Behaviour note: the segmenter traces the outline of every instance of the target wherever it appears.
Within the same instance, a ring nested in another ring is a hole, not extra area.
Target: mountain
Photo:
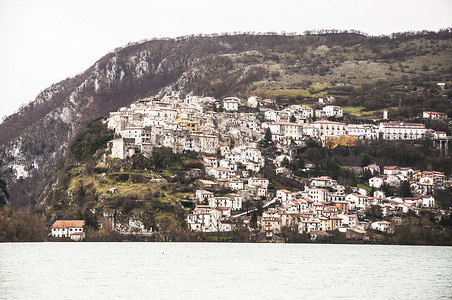
[[[296,103],[314,103],[318,97],[334,96],[339,105],[356,107],[355,117],[380,113],[382,108],[390,108],[392,113],[402,118],[413,119],[424,109],[444,111],[452,115],[451,90],[439,90],[435,83],[444,82],[449,86],[452,80],[452,32],[448,29],[437,32],[423,32],[394,34],[390,36],[372,37],[356,32],[308,32],[304,35],[250,34],[198,36],[190,36],[174,39],[159,39],[129,45],[107,54],[83,73],[55,84],[41,92],[35,100],[4,120],[0,125],[0,177],[6,183],[9,201],[15,204],[33,204],[38,202],[54,182],[54,177],[73,138],[85,126],[86,122],[128,105],[139,98],[164,94],[175,90],[180,91],[182,95],[190,93],[220,98],[226,96],[246,97],[252,95],[277,99],[279,104]]]

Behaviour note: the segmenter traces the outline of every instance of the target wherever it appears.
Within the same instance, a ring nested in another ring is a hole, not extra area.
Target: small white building
[[[381,187],[385,182],[385,175],[378,175],[380,176],[376,176],[369,179],[369,185],[370,187],[381,188]]]
[[[85,224],[85,220],[57,220],[51,227],[51,236],[57,238],[70,238],[71,240],[80,241],[84,239],[85,237],[84,229],[83,228]]]
[[[223,103],[223,107],[225,111],[238,111],[240,102],[240,99],[239,99],[235,97],[227,97],[229,98],[224,98]]]
[[[243,190],[244,188],[244,182],[242,180],[236,179],[230,179],[229,182],[229,188],[232,190]]]
[[[215,232],[224,231],[223,227],[220,220],[222,213],[220,210],[214,209],[208,207],[202,206],[197,206],[193,212],[187,216],[187,223],[190,229],[194,231],[209,232]]]
[[[321,223],[319,221],[315,220],[303,220],[298,223],[298,229],[299,233],[309,233],[313,231],[319,231],[321,227]]]
[[[444,119],[444,120],[448,118],[447,114],[445,113],[439,112],[427,111],[423,111],[423,113],[422,117],[425,119]]]
[[[372,174],[379,174],[380,172],[380,167],[378,165],[374,164],[371,164],[366,166],[362,169],[365,171],[365,170],[369,170],[371,173]]]
[[[423,195],[422,197],[421,195],[422,203],[421,201],[421,206],[425,208],[434,208],[435,206],[435,200],[433,196],[431,195]]]
[[[199,203],[206,201],[204,200],[209,201],[209,199],[214,197],[214,193],[206,190],[196,190],[196,198]]]
[[[322,176],[320,177],[311,178],[309,184],[310,186],[322,188],[331,187],[336,184],[336,180],[332,180],[332,178],[328,176]]]
[[[329,105],[327,106],[326,106],[322,109],[325,113],[327,117],[335,117],[339,118],[343,117],[343,111],[342,107],[339,106]]]
[[[394,231],[394,227],[391,222],[387,221],[379,221],[371,223],[371,228],[375,230],[382,231],[380,232],[393,233]]]
[[[309,199],[319,202],[325,202],[329,200],[329,191],[325,189],[321,188],[312,188],[314,189],[309,189],[308,193],[309,197]]]
[[[234,172],[226,168],[211,168],[207,173],[215,178],[220,178],[227,179],[232,178],[235,174]]]
[[[370,205],[371,201],[369,197],[364,195],[358,194],[350,194],[345,197],[346,201],[352,202],[354,203],[356,208],[362,210],[364,210],[366,206]]]
[[[248,184],[258,186],[258,185],[262,186],[266,188],[268,188],[269,183],[269,179],[260,177],[250,177],[248,180]]]
[[[230,197],[214,197],[209,199],[209,206],[212,208],[224,207],[228,207],[232,209],[233,210],[240,210],[242,207],[242,202],[243,198],[241,196],[234,194],[232,194],[228,196]]]
[[[277,198],[283,203],[284,203],[292,199],[292,195],[290,191],[283,189],[281,189],[276,191],[276,198]]]
[[[121,135],[124,139],[125,138],[135,139],[135,144],[141,144],[142,140],[142,136],[144,129],[143,127],[126,127],[125,129],[121,131]]]

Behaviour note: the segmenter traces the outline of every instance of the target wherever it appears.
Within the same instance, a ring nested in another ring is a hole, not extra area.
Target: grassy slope
[[[426,109],[446,109],[446,93],[435,90],[437,82],[451,83],[452,58],[452,39],[432,39],[424,37],[402,41],[382,43],[375,46],[366,43],[341,47],[328,47],[324,45],[316,47],[309,47],[304,53],[274,51],[262,52],[258,54],[253,53],[253,57],[259,56],[261,64],[267,66],[268,76],[250,85],[245,96],[256,95],[265,98],[273,98],[291,103],[314,103],[320,97],[333,96],[339,100],[339,105],[346,106],[345,113],[360,117],[379,117],[383,109],[389,109],[393,116],[400,113],[396,108],[399,99],[403,99],[402,108],[413,107],[415,112],[408,112],[409,117]],[[359,95],[368,93],[362,103],[366,105],[376,96],[382,96],[370,106],[379,106],[378,109],[364,109],[362,105],[358,105],[359,99],[364,99]],[[412,92],[420,85],[425,86],[425,91]],[[386,86],[373,86],[377,81],[387,82]],[[234,67],[239,68],[243,66],[238,62],[234,60]],[[365,89],[369,84],[369,90]]]
[[[123,160],[103,158],[105,144],[98,144],[98,140],[103,140],[108,132],[103,124],[96,120],[94,126],[89,126],[85,132],[81,132],[71,146],[71,152],[57,174],[57,182],[42,204],[43,208],[48,220],[58,218],[77,218],[81,213],[95,210],[99,218],[103,212],[111,212],[117,209],[125,216],[139,215],[144,216],[152,221],[162,215],[169,215],[181,222],[180,215],[182,210],[180,206],[180,199],[186,198],[192,192],[181,189],[177,182],[166,182],[161,176],[165,174],[169,175],[168,179],[175,174],[183,173],[186,165],[194,162],[193,158],[175,156],[169,151],[160,150],[161,163],[160,167],[154,167],[152,159],[141,160],[141,167],[136,166],[138,162],[131,159]],[[119,192],[113,195],[106,192],[114,186]],[[86,138],[88,130],[90,134],[90,139]],[[81,151],[85,146],[89,151]]]

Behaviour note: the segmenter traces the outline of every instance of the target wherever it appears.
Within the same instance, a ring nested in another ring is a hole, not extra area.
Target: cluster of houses
[[[339,145],[353,146],[360,140],[411,140],[423,138],[430,133],[433,138],[445,138],[447,134],[426,128],[424,124],[387,121],[376,124],[349,124],[330,120],[343,118],[343,111],[341,107],[329,104],[335,99],[328,99],[320,111],[304,105],[291,105],[280,110],[273,109],[275,102],[268,99],[261,100],[251,96],[246,102],[236,97],[229,97],[219,101],[211,97],[200,97],[188,95],[182,99],[175,93],[161,98],[145,98],[111,113],[108,119],[108,127],[116,132],[116,138],[108,143],[112,158],[124,159],[138,153],[151,156],[154,147],[169,147],[176,153],[191,151],[202,153],[203,170],[192,169],[190,175],[197,178],[198,189],[191,199],[197,206],[187,217],[188,226],[194,231],[211,232],[231,231],[240,226],[249,226],[251,212],[248,208],[253,201],[261,201],[264,209],[256,224],[269,238],[286,227],[296,227],[299,232],[314,235],[336,229],[359,237],[369,228],[389,232],[393,232],[393,222],[379,221],[372,223],[361,221],[368,210],[383,217],[397,220],[404,214],[411,212],[418,214],[420,208],[434,208],[433,188],[445,187],[449,182],[444,174],[437,172],[423,172],[409,168],[385,167],[380,173],[380,167],[375,165],[364,167],[372,172],[373,177],[369,179],[369,186],[377,190],[373,195],[367,195],[367,191],[343,186],[327,176],[311,178],[302,191],[277,190],[272,193],[268,191],[270,183],[268,179],[254,176],[264,167],[266,160],[258,145],[270,131],[272,140],[281,154],[273,160],[277,174],[287,175],[291,172],[283,166],[282,161],[291,159],[291,152],[295,146],[302,146],[307,136],[320,141],[324,147],[335,147]],[[417,197],[406,198],[388,197],[379,189],[384,185],[397,186],[407,180]],[[444,114],[433,112],[424,112],[424,118],[443,118]],[[245,113],[244,107],[251,109],[259,108],[259,113]]]
[[[446,133],[427,129],[424,124],[388,121],[376,124],[349,124],[328,120],[330,118],[339,119],[343,117],[343,109],[335,105],[325,105],[320,111],[304,105],[291,105],[281,110],[276,110],[268,107],[268,103],[275,104],[270,100],[262,100],[251,97],[246,101],[233,97],[224,98],[221,102],[211,97],[200,97],[188,95],[182,100],[177,93],[159,99],[155,97],[141,99],[127,107],[123,107],[115,112],[111,112],[108,121],[108,127],[114,130],[118,137],[109,143],[112,157],[123,159],[136,153],[151,154],[154,147],[170,147],[175,152],[192,151],[209,154],[216,154],[221,144],[234,147],[248,146],[261,139],[269,127],[272,141],[282,147],[302,143],[308,137],[320,140],[324,147],[353,146],[360,140],[409,140],[422,139],[428,135],[436,139],[446,138]],[[444,113],[424,112],[424,117],[432,119],[448,117]],[[240,112],[242,107],[255,108],[259,107],[260,114]],[[213,109],[224,111],[216,113]]]
[[[373,164],[363,168],[369,170],[374,176],[369,179],[369,187],[380,188],[385,184],[389,186],[399,186],[404,181],[409,182],[412,191],[417,194],[421,194],[432,195],[434,188],[444,188],[450,185],[447,177],[443,172],[433,171],[426,171],[414,170],[408,167],[389,166],[385,166],[381,174],[379,166]]]
[[[312,236],[325,235],[330,230],[338,230],[353,238],[363,238],[368,228],[390,233],[394,232],[394,225],[400,224],[402,216],[409,213],[419,215],[419,209],[435,209],[435,199],[431,194],[417,193],[417,197],[386,197],[383,191],[376,189],[371,197],[365,189],[352,188],[350,194],[345,191],[350,189],[339,184],[328,176],[322,176],[309,179],[303,191],[290,191],[283,189],[278,190],[273,194],[268,192],[269,180],[265,178],[249,177],[246,183],[238,179],[229,182],[231,193],[219,196],[215,194],[220,184],[213,179],[209,185],[202,185],[203,189],[198,189],[192,199],[197,203],[196,207],[187,217],[188,225],[192,231],[213,232],[231,231],[242,226],[250,226],[250,214],[255,210],[250,210],[244,206],[250,201],[265,201],[262,216],[257,218],[257,227],[266,234],[269,238],[280,233],[284,227],[295,229],[300,233],[308,233]],[[422,181],[429,177],[440,187],[445,187],[451,185],[442,172],[422,172],[408,168],[384,167],[385,176],[398,176],[402,179],[417,179]],[[385,220],[370,222],[364,218],[369,214]],[[374,173],[379,172],[380,168],[375,165],[369,165],[364,169],[372,169]],[[233,181],[242,183],[232,186]]]

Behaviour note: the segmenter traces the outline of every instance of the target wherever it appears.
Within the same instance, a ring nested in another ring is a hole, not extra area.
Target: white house
[[[212,168],[208,171],[208,175],[210,175],[214,177],[215,178],[219,178],[228,179],[234,176],[235,174],[234,172],[226,168]]]
[[[299,233],[309,233],[312,231],[319,231],[321,227],[321,223],[319,221],[315,220],[303,220],[298,223],[298,229]]]
[[[356,214],[339,214],[336,216],[342,219],[342,224],[344,225],[348,225],[349,228],[352,228],[357,226],[358,224],[358,219]]]
[[[371,140],[375,140],[379,138],[379,130],[378,126],[371,124],[350,124],[346,126],[347,134],[350,136],[358,136],[359,139]]]
[[[224,231],[221,224],[220,219],[222,215],[222,211],[203,206],[197,206],[193,212],[187,216],[187,223],[191,230],[195,231],[208,232],[213,232]]]
[[[272,121],[278,121],[279,119],[280,111],[269,110],[264,112],[264,116],[265,120]]]
[[[111,157],[114,158],[125,159],[128,155],[127,147],[126,146],[124,142],[123,138],[116,138],[110,142],[111,144]]]
[[[343,111],[342,107],[339,106],[329,105],[327,106],[326,106],[322,109],[325,113],[327,117],[335,117],[339,118],[343,117]]]
[[[269,179],[260,177],[250,177],[248,180],[248,184],[258,186],[258,185],[262,186],[266,188],[268,188],[269,183]]]
[[[284,136],[293,140],[301,140],[303,137],[303,124],[288,122],[276,122],[271,125],[270,128],[272,131],[272,133],[280,133]],[[272,130],[273,128],[275,131]]]
[[[427,130],[424,124],[420,123],[415,123],[393,122],[382,122],[379,126],[379,130],[382,134],[382,138],[385,140],[410,140],[421,139],[424,137]]]
[[[227,168],[228,169],[232,171],[236,171],[237,169],[237,164],[235,162],[231,162],[230,160],[225,159],[221,159],[219,162],[219,167]]]
[[[142,140],[142,134],[144,130],[144,128],[140,127],[126,127],[125,129],[121,131],[121,136],[125,138],[131,138],[135,139],[135,144],[141,144]]]
[[[231,152],[229,152],[225,153],[225,159],[227,159],[232,162],[239,162],[241,157],[240,153],[235,151]]]
[[[429,195],[423,195],[425,196],[421,196],[421,201],[422,199],[421,205],[422,207],[427,208],[434,208],[435,206],[435,200],[433,196]]]
[[[328,176],[320,176],[322,177],[311,178],[310,181],[310,186],[318,187],[323,188],[327,187],[331,187],[337,182],[334,180],[332,180],[332,178]]]
[[[225,111],[238,111],[239,105],[241,100],[235,97],[227,97],[229,98],[224,98],[223,103],[223,107]]]
[[[242,180],[234,179],[230,179],[229,182],[229,188],[232,190],[243,190],[244,188],[244,182]]]
[[[316,201],[321,202],[325,202],[329,200],[329,194],[328,190],[321,188],[312,188],[314,189],[309,189],[308,194],[310,199]]]
[[[57,238],[66,237],[72,240],[80,241],[85,238],[85,234],[83,228],[85,224],[85,220],[57,220],[51,227],[51,236]]]
[[[378,175],[380,176],[376,176],[369,179],[369,185],[370,187],[381,188],[381,187],[385,182],[385,177],[387,176]]]
[[[329,121],[325,120],[320,120],[322,121],[316,121],[309,124],[308,127],[312,127],[317,129],[320,137],[327,135],[337,136],[346,135],[346,127],[345,123]],[[309,130],[305,133],[308,134]]]
[[[214,197],[214,193],[211,192],[206,190],[196,190],[196,192],[195,194],[198,201],[200,203],[204,202],[205,200],[209,201],[209,199]]]
[[[379,221],[371,223],[371,228],[375,230],[382,231],[380,232],[392,233],[394,232],[394,228],[391,222],[387,221]]]
[[[367,196],[359,194],[350,194],[345,197],[346,201],[349,201],[355,203],[356,208],[363,210],[364,210],[366,206],[370,204],[370,198]]]
[[[292,199],[292,195],[290,191],[283,189],[281,189],[276,191],[276,198],[277,198],[283,203],[288,201]]]
[[[439,112],[427,111],[423,111],[423,113],[422,117],[425,119],[447,119],[448,117],[446,113]]]
[[[240,210],[242,207],[242,199],[244,199],[240,196],[235,194],[231,194],[230,197],[214,197],[209,199],[209,206],[212,208],[224,207],[228,207],[232,209],[233,210]]]
[[[380,172],[380,167],[378,165],[374,164],[370,164],[370,165],[364,167],[363,170],[366,171],[364,170],[368,170],[373,174],[379,174]]]

